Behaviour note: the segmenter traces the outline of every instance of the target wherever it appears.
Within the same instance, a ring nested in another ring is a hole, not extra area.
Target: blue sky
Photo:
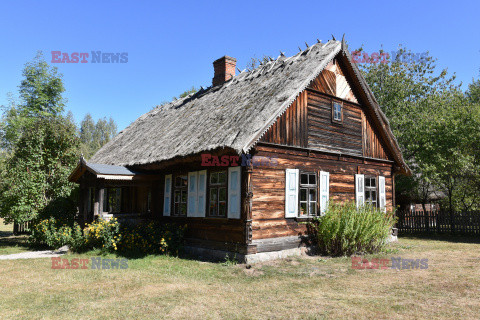
[[[128,63],[73,64],[55,64],[63,74],[68,102],[66,110],[71,110],[78,122],[89,112],[95,119],[112,115],[121,130],[156,105],[168,100],[193,86],[209,86],[213,75],[212,61],[224,55],[236,57],[238,66],[243,69],[250,57],[266,55],[278,56],[280,50],[291,56],[298,51],[298,46],[305,47],[305,41],[312,44],[318,38],[325,42],[334,34],[338,39],[345,33],[351,50],[363,45],[367,52],[379,51],[381,44],[386,51],[396,50],[400,43],[417,53],[428,51],[438,59],[438,66],[457,74],[457,79],[466,85],[479,76],[480,60],[480,1],[397,1],[391,4],[387,2],[343,1],[214,1],[210,2],[154,1],[17,1],[0,2],[0,36],[3,48],[0,52],[0,105],[6,105],[8,91],[17,94],[24,64],[35,56],[37,50],[43,50],[47,61],[51,61],[51,51],[72,52],[128,52]]]

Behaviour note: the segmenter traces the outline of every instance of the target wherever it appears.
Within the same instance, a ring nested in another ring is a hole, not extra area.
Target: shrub
[[[120,226],[119,221],[115,218],[113,218],[108,221],[101,219],[95,221],[89,225],[87,224],[84,229],[85,242],[86,248],[93,248],[100,249],[103,251],[115,251],[119,248],[117,246],[121,239]]]
[[[390,212],[386,213],[379,209],[366,205],[357,209],[355,203],[350,202],[342,204],[330,204],[325,214],[314,221],[312,225],[315,231],[319,249],[324,253],[335,256],[377,252],[386,244],[392,228],[395,222],[394,214]]]
[[[86,225],[83,231],[77,223],[74,223],[73,227],[61,224],[55,218],[51,217],[48,219],[43,220],[34,226],[30,239],[31,244],[40,245],[55,249],[67,244],[73,252],[78,252],[93,249],[99,249],[103,251],[121,251],[127,253],[156,254],[167,254],[178,255],[183,245],[183,239],[186,226],[182,227],[174,224],[161,224],[157,222],[151,222],[145,225],[131,226],[133,225],[124,225],[120,226],[119,222],[114,218],[108,221],[100,219]]]
[[[175,224],[163,224],[156,222],[151,222],[145,225],[129,226],[127,225],[122,227],[122,232],[123,236],[119,245],[120,250],[127,253],[158,254],[165,254],[178,255],[183,246],[183,240],[186,226],[179,226]]]
[[[59,226],[58,222],[52,217],[40,221],[32,228],[32,232],[29,240],[31,244],[49,247],[49,248],[56,249],[63,246],[71,243],[72,235],[72,228],[65,225]]]
[[[88,248],[86,244],[86,240],[84,236],[82,228],[76,223],[74,223],[74,225],[72,229],[71,238],[70,242],[69,243],[70,250],[74,251],[75,252],[81,252],[87,250]]]

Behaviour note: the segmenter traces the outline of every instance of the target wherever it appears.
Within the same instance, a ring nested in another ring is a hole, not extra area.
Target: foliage
[[[59,223],[55,218],[51,217],[40,221],[32,228],[32,232],[29,238],[29,242],[34,245],[45,246],[52,249],[56,249],[68,244],[71,250],[77,252],[84,248],[84,242],[81,229],[78,224],[75,223],[72,227]]]
[[[82,121],[81,120],[80,127],[80,139],[81,145],[80,149],[85,158],[88,159],[99,149],[115,137],[117,133],[117,126],[114,120],[111,118],[109,118],[108,122],[106,118],[99,119],[96,123],[88,112]]]
[[[71,238],[68,244],[71,251],[76,252],[81,252],[87,250],[87,246],[86,239],[83,232],[82,228],[76,223],[74,223],[71,233]]]
[[[479,208],[478,184],[475,171],[479,172],[478,161],[478,149],[473,146],[478,140],[478,106],[471,104],[476,98],[476,83],[472,84],[466,97],[454,83],[455,75],[449,77],[446,69],[437,72],[436,60],[428,54],[421,59],[414,59],[415,54],[401,45],[395,58],[390,57],[387,63],[368,63],[359,66],[363,74],[388,119],[401,148],[405,159],[414,174],[410,177],[399,176],[396,180],[396,197],[399,202],[417,202],[425,204],[434,196],[446,195],[450,206],[461,206],[461,201],[452,200],[459,195],[464,198],[463,203],[471,208]]]
[[[117,219],[113,218],[108,221],[107,220],[99,219],[95,221],[89,225],[87,224],[84,229],[85,241],[87,248],[92,248],[99,249],[103,251],[115,251],[118,249],[118,245],[122,238],[122,235],[120,231],[120,225]]]
[[[320,250],[325,253],[333,256],[359,254],[362,253],[373,253],[377,252],[387,243],[387,239],[395,222],[394,214],[391,212],[385,213],[381,210],[370,206],[363,206],[357,209],[355,203],[350,202],[341,204],[330,203],[324,215],[318,218],[313,222],[313,226]]]
[[[28,117],[39,117],[60,115],[63,111],[65,100],[61,95],[65,90],[62,79],[62,75],[58,73],[57,68],[49,65],[45,60],[41,51],[39,51],[33,61],[26,64],[22,74],[24,78],[21,82],[19,94],[24,103],[22,110]]]
[[[119,245],[119,250],[128,253],[159,254],[163,254],[178,255],[183,246],[183,240],[186,226],[179,226],[176,224],[164,224],[156,222],[151,222],[146,225],[129,226],[127,225],[122,228],[122,234],[124,235]]]
[[[470,83],[466,94],[470,102],[474,104],[480,104],[480,79],[476,79],[478,80],[473,80],[471,84]]]
[[[53,117],[61,116],[66,102],[62,95],[65,90],[62,79],[63,75],[58,73],[57,68],[49,65],[45,60],[41,51],[39,51],[34,59],[26,64],[22,72],[23,78],[19,87],[20,102],[17,104],[11,97],[9,107],[5,110],[0,128],[0,135],[2,139],[2,147],[11,150],[15,147],[16,142],[28,127],[28,123],[38,118]]]
[[[173,100],[175,100],[179,99],[184,98],[189,95],[193,93],[195,93],[199,91],[199,89],[194,87],[193,85],[191,88],[181,93],[177,99],[177,97],[173,97],[172,101]]]
[[[57,72],[57,68],[51,66],[45,61],[40,51],[34,59],[26,64],[23,73],[23,78],[19,87],[20,100],[18,104],[12,97],[8,107],[4,112],[0,127],[0,132],[2,155],[0,178],[0,215],[8,222],[14,221],[19,223],[43,217],[55,216],[65,216],[71,218],[75,210],[71,196],[74,191],[74,185],[68,182],[67,178],[76,163],[76,159],[79,145],[76,130],[70,113],[66,118],[62,114],[66,100],[61,96],[65,90],[63,84],[62,75]]]
[[[250,70],[256,69],[259,65],[266,63],[274,59],[271,56],[263,55],[264,56],[260,59],[255,56],[251,57],[249,61],[246,66],[247,69]]]
[[[58,204],[62,202],[71,204],[73,200],[68,200],[74,189],[74,185],[68,182],[68,177],[77,162],[78,141],[74,125],[60,116],[54,118],[39,118],[25,125],[25,131],[16,143],[13,153],[5,162],[5,168],[1,171],[0,192],[1,201],[0,214],[8,223],[14,221],[19,223],[36,219],[44,210],[47,216],[52,212],[52,207],[47,205],[57,203],[53,211],[59,211]],[[72,211],[66,213],[74,214]],[[66,211],[60,214],[65,215]],[[74,210],[71,205],[70,210]]]

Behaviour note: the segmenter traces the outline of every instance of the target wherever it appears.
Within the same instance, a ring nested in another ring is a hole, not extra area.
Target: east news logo
[[[107,259],[99,257],[93,257],[89,259],[80,259],[78,258],[68,259],[57,257],[52,257],[52,269],[93,269],[101,270],[112,269],[128,269],[128,260],[123,258],[124,259]],[[89,264],[91,260],[90,268],[89,268]]]
[[[128,52],[115,53],[105,52],[100,51],[82,52],[74,52],[70,54],[67,52],[55,51],[51,51],[52,58],[51,63],[115,63],[128,63]]]

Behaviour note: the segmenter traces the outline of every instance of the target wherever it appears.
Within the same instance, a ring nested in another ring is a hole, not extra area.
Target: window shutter
[[[241,191],[240,193],[241,185],[241,167],[239,166],[237,167],[230,167],[228,170],[228,214],[227,212],[228,218],[239,219],[240,217],[240,213]]]
[[[386,201],[385,182],[385,177],[383,176],[379,176],[378,180],[379,182],[379,206],[385,213],[386,211]]]
[[[188,175],[188,191],[187,200],[188,198],[187,205],[187,217],[195,217],[197,213],[197,182],[198,172],[189,172]]]
[[[165,180],[164,197],[164,206],[163,215],[166,216],[170,216],[171,206],[171,190],[172,180],[172,176],[171,174],[165,176]]]
[[[365,200],[364,183],[364,175],[362,174],[356,174],[355,177],[355,184],[356,200],[356,204],[357,208],[363,205],[364,205]]]
[[[327,208],[329,199],[329,172],[320,171],[320,214],[324,214]]]
[[[285,218],[292,218],[298,216],[298,201],[299,179],[299,169],[286,169],[285,195]]]
[[[198,197],[197,205],[198,203],[197,217],[205,217],[206,207],[206,190],[207,174],[207,170],[203,170],[198,172],[198,182],[197,199]]]

